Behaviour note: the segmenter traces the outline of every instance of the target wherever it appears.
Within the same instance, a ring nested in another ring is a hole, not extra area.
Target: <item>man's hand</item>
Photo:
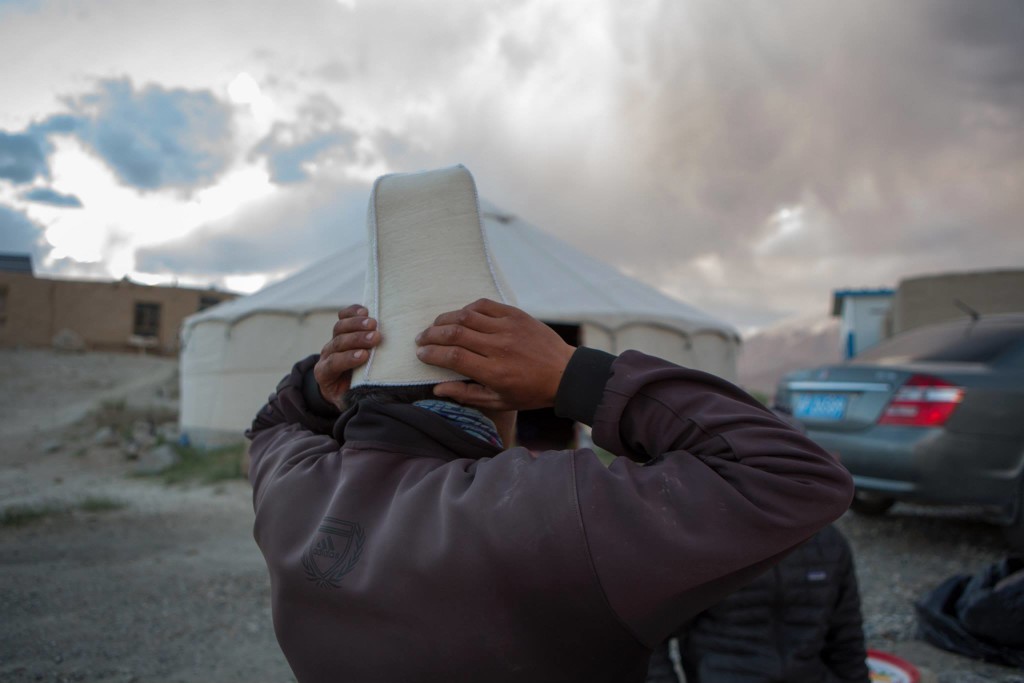
[[[376,331],[377,321],[368,317],[368,310],[358,305],[352,305],[338,313],[338,319],[333,328],[333,338],[322,349],[319,360],[314,367],[314,376],[324,399],[343,410],[342,400],[351,385],[352,370],[366,362],[369,355],[368,351],[380,343],[380,334]]]
[[[435,395],[452,399],[464,404],[491,410],[521,410],[552,406],[563,373],[575,349],[564,341],[549,327],[517,308],[485,299],[481,299],[458,310],[440,315],[432,326],[416,337],[418,358],[425,363],[452,370],[473,379],[475,383],[448,382],[437,385],[434,391]]]

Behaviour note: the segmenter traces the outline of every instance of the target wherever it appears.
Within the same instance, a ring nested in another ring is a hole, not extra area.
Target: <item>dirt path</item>
[[[150,390],[167,385],[177,374],[177,360],[163,357],[106,353],[65,354],[34,350],[0,350],[0,433],[7,437],[34,435],[43,437],[78,420],[98,404],[111,399],[145,397]]]
[[[269,583],[263,562],[251,536],[252,512],[249,486],[241,480],[210,486],[170,487],[157,480],[130,477],[133,465],[116,446],[97,444],[76,421],[103,401],[117,400],[136,405],[173,403],[174,360],[113,354],[63,356],[47,352],[1,351],[0,360],[0,508],[34,510],[40,517],[28,523],[0,525],[0,681],[163,681],[286,682],[294,679],[274,639],[269,610]]]

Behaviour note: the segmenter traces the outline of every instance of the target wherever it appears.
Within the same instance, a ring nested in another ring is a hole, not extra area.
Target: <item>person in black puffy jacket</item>
[[[858,589],[850,547],[840,532],[830,525],[801,545],[775,567],[694,618],[679,631],[677,656],[670,658],[668,642],[653,654],[647,683],[676,683],[680,667],[688,683],[869,683]]]
[[[920,637],[938,647],[970,657],[987,661],[1024,668],[1024,556],[1009,556],[972,574],[958,574],[947,579],[916,604]]]

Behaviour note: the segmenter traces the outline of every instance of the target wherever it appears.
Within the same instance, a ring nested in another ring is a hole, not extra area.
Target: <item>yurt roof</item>
[[[666,327],[687,334],[709,331],[738,341],[739,335],[735,329],[698,309],[672,298],[600,261],[593,259],[532,225],[481,200],[485,233],[492,253],[518,300],[518,306],[535,317],[553,323],[586,323],[611,331],[638,324]],[[362,299],[366,264],[366,242],[364,238],[345,250],[322,259],[301,271],[250,295],[217,305],[186,318],[185,331],[208,320],[232,324],[256,314],[306,315],[318,311],[333,311]]]

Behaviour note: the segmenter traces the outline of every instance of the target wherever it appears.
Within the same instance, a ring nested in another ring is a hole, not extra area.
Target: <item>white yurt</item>
[[[353,239],[354,246],[320,260],[292,276],[250,295],[218,305],[186,318],[182,329],[180,430],[194,443],[207,445],[239,438],[278,382],[298,359],[319,351],[328,340],[339,309],[362,299],[367,258],[365,240]],[[615,353],[633,348],[735,381],[740,336],[734,328],[693,307],[665,295],[606,264],[585,255],[543,231],[481,200],[485,234],[491,251],[518,300],[519,307],[551,325],[569,342]],[[364,225],[353,225],[353,236],[365,234]]]

